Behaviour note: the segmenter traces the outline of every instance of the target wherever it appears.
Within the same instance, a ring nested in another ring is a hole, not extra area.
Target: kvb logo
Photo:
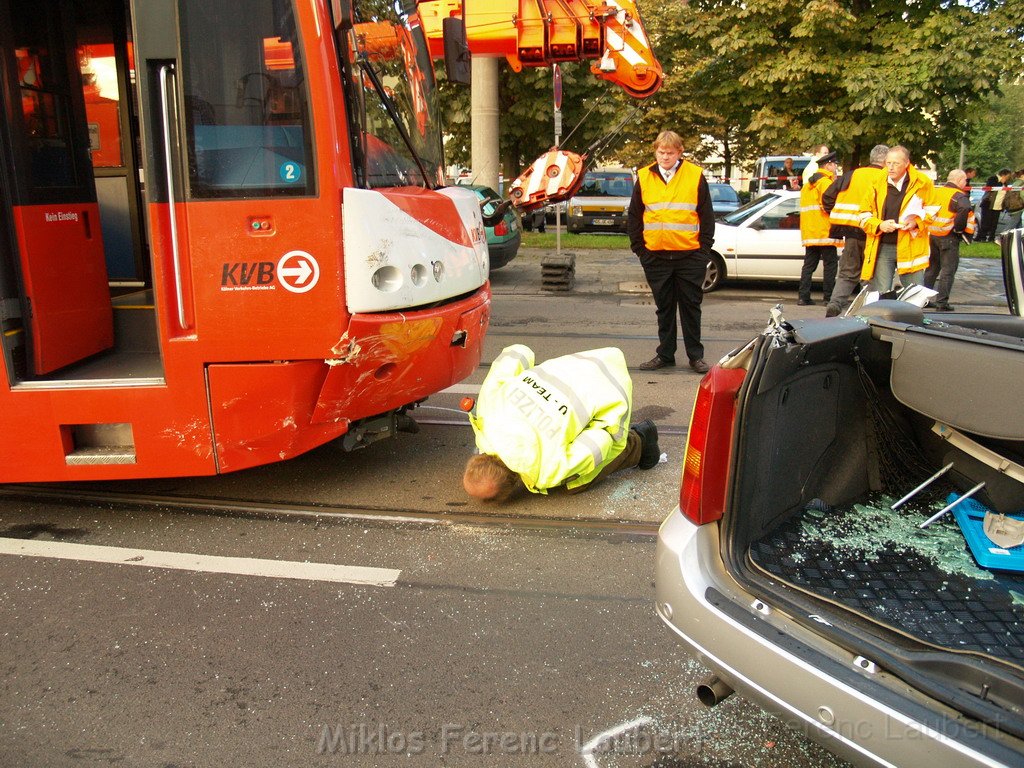
[[[277,264],[277,278],[280,284],[287,290],[294,293],[305,293],[312,289],[318,282],[320,275],[320,269],[317,260],[305,251],[295,250],[284,255]]]
[[[221,291],[277,290],[276,282],[291,293],[306,293],[318,283],[320,270],[317,260],[305,251],[295,250],[286,254],[277,262],[238,262],[222,264]]]

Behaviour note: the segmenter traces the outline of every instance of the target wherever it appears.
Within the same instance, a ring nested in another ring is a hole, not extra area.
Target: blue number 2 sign
[[[289,183],[296,182],[301,178],[302,168],[298,163],[288,161],[282,164],[280,168],[280,176],[283,181]]]

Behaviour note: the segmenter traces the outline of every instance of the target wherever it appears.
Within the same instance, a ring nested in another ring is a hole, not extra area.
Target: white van
[[[749,188],[753,198],[763,190],[783,189],[800,189],[802,172],[813,158],[809,156],[787,155],[763,156],[757,160]],[[787,185],[785,178],[786,174],[784,163],[787,158],[792,158],[795,178]]]

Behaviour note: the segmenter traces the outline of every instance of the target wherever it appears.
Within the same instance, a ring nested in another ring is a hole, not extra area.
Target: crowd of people
[[[972,240],[993,241],[1002,215],[1016,215],[1017,223],[1004,221],[1002,229],[1019,224],[1020,212],[1024,207],[1019,187],[1024,177],[1024,168],[1015,174],[1006,167],[986,182],[986,191],[980,205],[981,221],[977,222],[968,191],[976,168],[950,170],[944,183],[937,184],[913,166],[907,147],[878,145],[871,150],[868,164],[837,177],[837,154],[827,151],[815,160],[815,170],[800,187],[801,233],[805,256],[798,293],[799,305],[811,305],[811,278],[819,263],[824,265],[823,296],[828,317],[840,315],[863,284],[882,294],[919,283],[938,292],[930,306],[939,311],[954,311],[949,299],[959,262],[959,244]]]

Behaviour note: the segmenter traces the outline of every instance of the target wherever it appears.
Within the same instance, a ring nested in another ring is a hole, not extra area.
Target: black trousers
[[[1002,211],[983,206],[981,209],[981,221],[975,239],[979,241],[990,241],[994,240],[995,232]]]
[[[823,264],[823,295],[826,302],[830,300],[835,286],[838,267],[837,247],[833,245],[814,245],[805,247],[805,255],[802,267],[798,293],[799,299],[810,300],[813,274],[818,265],[820,260]]]
[[[941,307],[949,303],[949,298],[957,269],[959,264],[959,256],[960,234],[950,234],[943,236],[931,236],[930,241],[930,260],[924,276],[924,285],[928,288],[933,288],[938,292],[934,302]]]
[[[647,251],[639,257],[655,301],[658,326],[659,342],[657,353],[659,357],[674,363],[677,346],[677,330],[676,317],[677,311],[682,326],[684,347],[689,361],[704,359],[704,348],[701,342],[701,305],[703,297],[703,285],[708,261],[707,256],[698,252],[690,252],[675,258],[666,258]]]

